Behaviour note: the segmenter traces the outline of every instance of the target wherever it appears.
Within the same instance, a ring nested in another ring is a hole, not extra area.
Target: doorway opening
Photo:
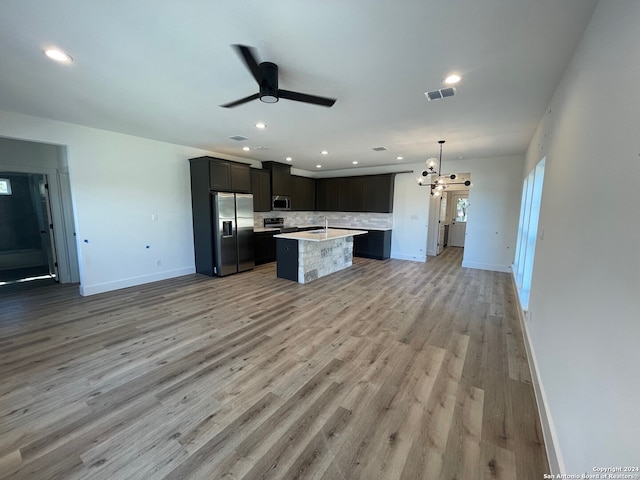
[[[0,286],[3,286],[28,282],[53,283],[58,281],[57,259],[47,175],[42,173],[0,172]]]
[[[464,185],[450,185],[440,197],[430,196],[430,213],[427,252],[429,256],[436,256],[442,254],[448,247],[464,248],[466,236],[466,227],[470,212],[469,188]],[[460,178],[471,180],[470,173],[459,174]]]

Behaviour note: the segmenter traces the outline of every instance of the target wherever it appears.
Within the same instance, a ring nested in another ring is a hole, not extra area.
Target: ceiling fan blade
[[[220,106],[226,108],[231,108],[248,102],[259,98],[259,94],[257,93],[238,100],[222,105]]]
[[[262,74],[259,67],[258,63],[251,47],[237,44],[233,46],[241,57],[249,70],[252,74],[257,83],[260,85],[262,81]]]
[[[280,89],[278,92],[279,97],[291,100],[307,103],[329,107],[333,106],[337,99],[334,99],[311,95],[285,90]]]

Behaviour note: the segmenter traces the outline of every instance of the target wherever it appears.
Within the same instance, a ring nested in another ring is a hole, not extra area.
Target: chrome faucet
[[[322,219],[322,217],[325,221],[325,225],[324,229],[326,234],[328,230],[328,218],[325,216],[319,216],[318,219]]]

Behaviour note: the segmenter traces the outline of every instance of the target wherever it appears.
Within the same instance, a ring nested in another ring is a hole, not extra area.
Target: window
[[[456,215],[455,222],[467,222],[467,214],[469,205],[469,201],[468,197],[458,197],[456,204]]]
[[[538,224],[546,159],[544,157],[529,174],[524,181],[516,250],[513,268],[517,288],[522,308],[527,311],[532,278],[536,239],[538,234]]]
[[[6,179],[0,178],[0,195],[11,195],[12,193],[11,188],[11,184],[9,179]]]

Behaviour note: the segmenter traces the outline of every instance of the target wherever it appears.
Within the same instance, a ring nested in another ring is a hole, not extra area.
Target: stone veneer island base
[[[275,235],[276,240],[277,266],[277,277],[292,280],[304,284],[351,266],[353,257],[353,236],[369,233],[365,231],[343,230],[336,229],[309,231]]]

